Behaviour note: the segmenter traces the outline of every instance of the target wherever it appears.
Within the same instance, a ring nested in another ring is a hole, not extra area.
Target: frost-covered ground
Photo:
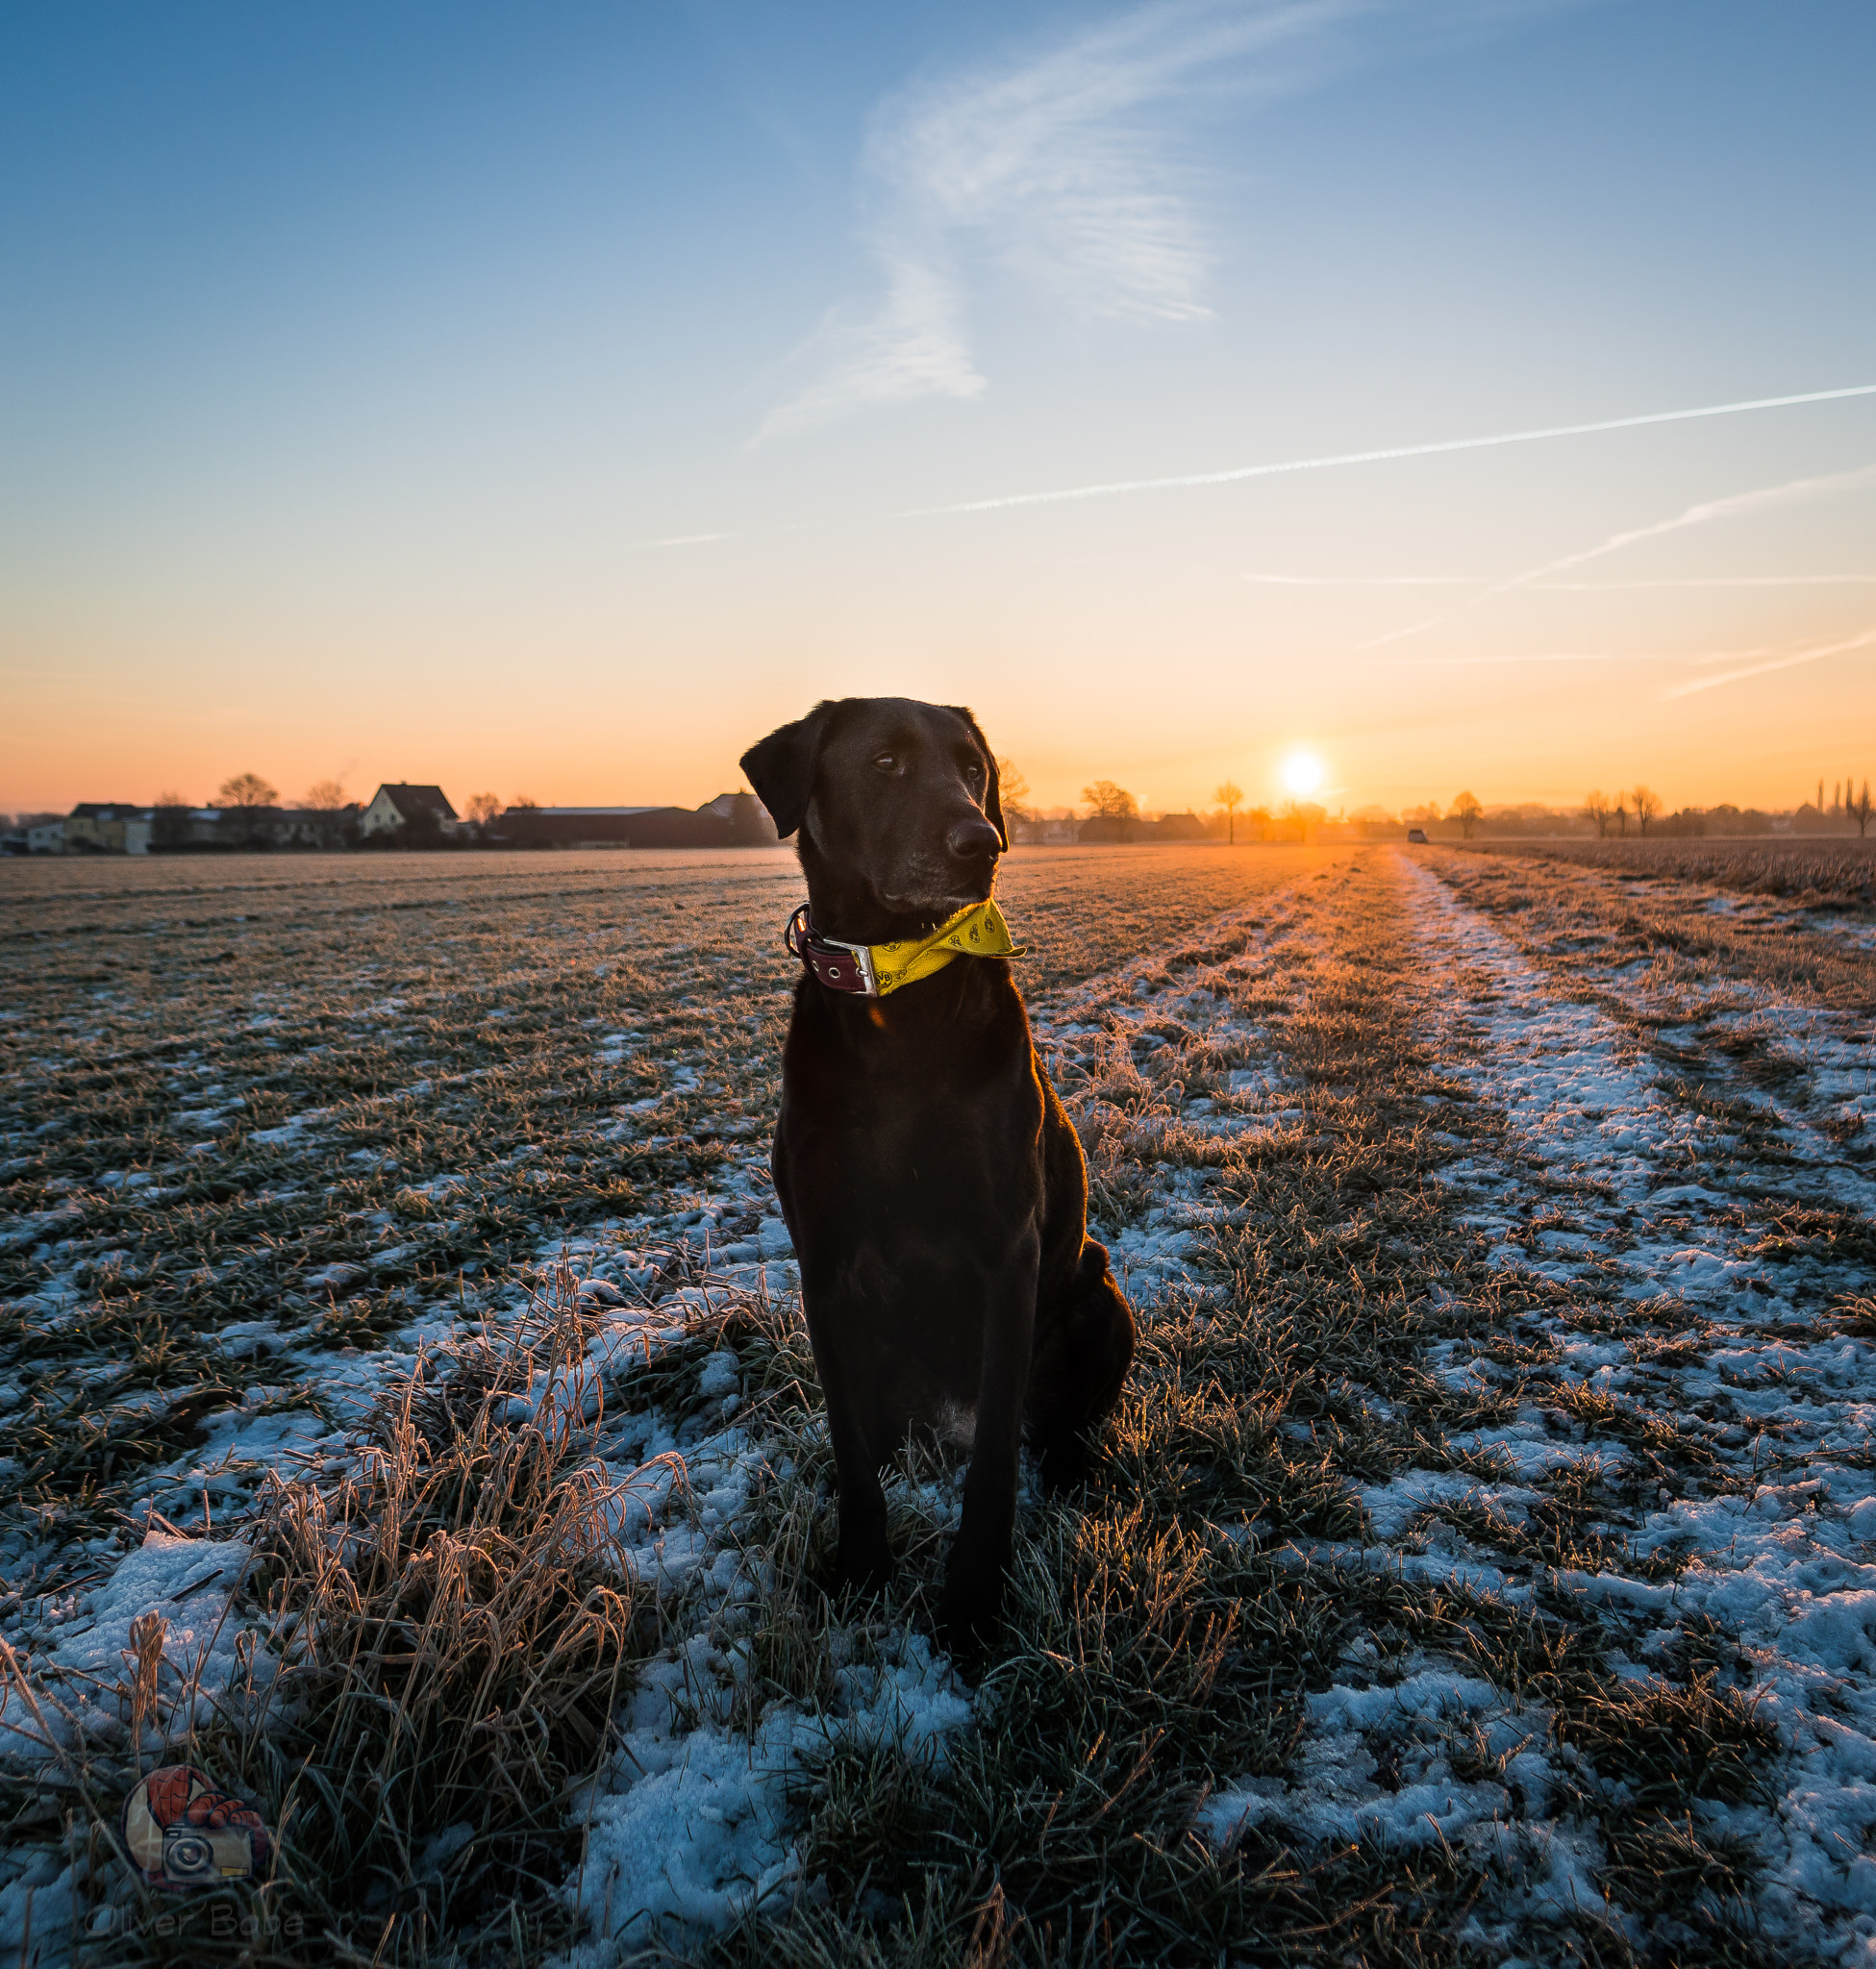
[[[336,1483],[388,1391],[447,1376],[552,1319],[576,1335],[576,1363],[514,1384],[496,1421],[516,1432],[570,1411],[569,1452],[602,1490],[611,1562],[644,1605],[610,1751],[572,1802],[570,1867],[538,1948],[593,1969],[651,1940],[729,1959],[948,1959],[991,1936],[1018,1959],[1295,1959],[1862,1961],[1876,1958],[1876,1485],[1869,999],[1856,924],[1764,901],[1434,854],[1204,850],[1015,858],[1004,880],[1038,1039],[1088,1148],[1094,1218],[1141,1317],[1141,1354],[1096,1488],[1067,1508],[1028,1497],[1009,1646],[974,1687],[934,1648],[929,1617],[960,1472],[915,1460],[889,1491],[904,1579],[884,1605],[837,1608],[812,1584],[828,1548],[830,1468],[763,1152],[788,974],[770,945],[797,883],[784,857],[415,868],[255,882],[254,897],[77,896],[56,935],[14,937],[47,973],[13,1038],[5,1635],[23,1666],[0,1724],[123,1759],[131,1623],[154,1611],[168,1625],[167,1732],[240,1673],[263,1613],[239,1585],[254,1505],[271,1474]],[[13,1736],[14,1848],[0,1880],[0,1942],[53,1962],[84,1921],[140,1935],[123,1887],[67,1833],[43,1747]],[[190,936],[127,979],[159,907]],[[445,1864],[469,1829],[436,1826],[415,1871]],[[379,1941],[384,1895],[361,1898],[358,1934]]]

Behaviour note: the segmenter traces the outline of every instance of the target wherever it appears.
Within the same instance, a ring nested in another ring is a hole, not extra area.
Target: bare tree
[[[1102,779],[1082,788],[1082,798],[1089,806],[1092,816],[1130,819],[1138,817],[1138,810],[1135,796],[1110,780]]]
[[[255,832],[257,814],[262,810],[278,806],[280,796],[277,789],[262,776],[249,772],[231,777],[221,785],[212,805],[229,812],[234,819],[240,845],[251,845]]]
[[[1025,775],[1013,759],[998,757],[996,766],[999,802],[1006,820],[1027,820],[1031,817],[1027,804],[1031,789]]]
[[[314,783],[302,796],[305,809],[319,817],[312,825],[319,845],[328,850],[343,845],[344,827],[340,817],[349,803],[342,782],[329,778]]]
[[[278,805],[280,796],[276,788],[258,774],[248,772],[232,777],[223,783],[213,805],[224,809],[247,811]]]
[[[1598,788],[1586,795],[1583,809],[1585,816],[1595,825],[1599,838],[1605,838],[1613,811],[1608,795]]]
[[[1294,828],[1296,840],[1300,843],[1307,842],[1313,829],[1319,827],[1327,817],[1326,810],[1321,805],[1292,797],[1286,800],[1278,810],[1277,820],[1284,828]]]
[[[1214,789],[1213,799],[1226,810],[1228,818],[1228,845],[1235,845],[1235,816],[1237,809],[1243,799],[1243,790],[1228,778]]]
[[[1645,785],[1638,785],[1629,796],[1641,833],[1645,838],[1650,823],[1662,812],[1663,803],[1659,795]]]
[[[516,795],[511,804],[514,809],[522,810],[530,810],[538,809],[539,803],[532,795],[521,793]]]
[[[1457,795],[1449,810],[1450,817],[1458,819],[1461,825],[1463,838],[1470,839],[1484,809],[1474,794],[1466,789]]]
[[[1625,795],[1617,793],[1613,810],[1613,818],[1617,824],[1619,835],[1625,839],[1627,827],[1628,813]]]
[[[485,826],[499,813],[501,806],[499,796],[491,791],[473,793],[466,802],[465,812],[468,819],[479,826]]]
[[[1865,778],[1859,797],[1848,806],[1848,813],[1858,824],[1860,838],[1864,838],[1869,822],[1876,810],[1872,806],[1870,783]]]

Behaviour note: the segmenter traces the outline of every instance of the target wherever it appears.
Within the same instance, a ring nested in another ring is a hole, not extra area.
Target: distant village
[[[457,848],[722,847],[771,844],[778,838],[766,812],[749,791],[722,794],[694,810],[669,806],[550,807],[524,802],[503,808],[489,795],[476,796],[462,814],[438,785],[382,784],[368,803],[334,798],[297,807],[280,806],[271,788],[245,776],[227,785],[216,802],[200,808],[179,803],[80,802],[68,814],[21,815],[0,840],[0,849],[14,855],[141,855]]]
[[[695,809],[668,806],[543,806],[524,798],[505,806],[491,793],[472,795],[462,813],[436,784],[384,784],[367,803],[350,799],[334,781],[313,787],[301,806],[283,806],[275,789],[255,774],[226,781],[213,803],[80,802],[67,813],[18,813],[0,835],[0,853],[15,856],[197,854],[445,849],[720,848],[773,845],[778,839],[772,820],[752,792],[722,793]],[[1489,808],[1463,790],[1444,809],[1433,801],[1393,813],[1373,805],[1333,812],[1319,803],[1291,799],[1275,806],[1246,805],[1237,786],[1226,784],[1213,810],[1145,814],[1130,792],[1104,779],[1084,789],[1085,808],[1038,810],[1022,803],[1028,789],[1010,761],[1000,761],[1007,790],[1003,809],[1013,843],[1028,845],[1471,838],[1475,835],[1642,837],[1864,835],[1875,811],[1868,783],[1817,784],[1815,799],[1777,812],[1723,805],[1671,811],[1645,785],[1610,795],[1592,791],[1579,807],[1561,809],[1531,803]]]

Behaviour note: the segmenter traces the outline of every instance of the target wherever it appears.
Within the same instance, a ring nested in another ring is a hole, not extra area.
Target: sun
[[[1298,749],[1288,755],[1280,770],[1283,784],[1289,792],[1297,796],[1304,796],[1315,791],[1324,780],[1325,772],[1321,760],[1308,749]]]

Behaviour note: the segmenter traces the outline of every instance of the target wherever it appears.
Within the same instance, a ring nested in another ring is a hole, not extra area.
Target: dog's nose
[[[952,857],[960,860],[980,860],[993,857],[1000,851],[1001,842],[996,829],[983,817],[974,815],[955,824],[947,833],[946,845]]]

